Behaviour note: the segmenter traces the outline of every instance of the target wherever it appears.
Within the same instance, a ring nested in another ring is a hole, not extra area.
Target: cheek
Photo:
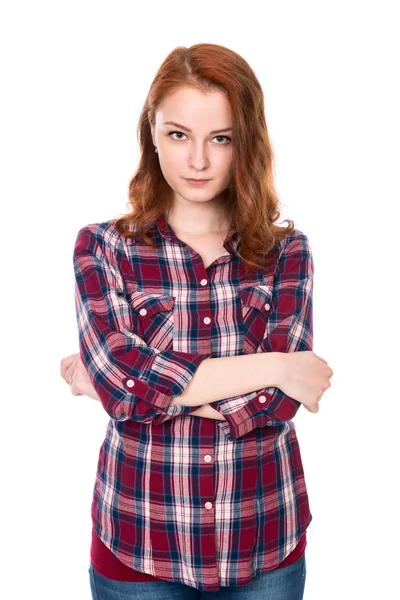
[[[169,173],[170,176],[173,176],[175,172],[180,172],[182,168],[182,165],[187,163],[187,157],[182,149],[174,147],[172,148],[170,147],[162,152],[159,159],[160,161],[160,165],[164,171]]]
[[[215,162],[219,164],[221,169],[225,168],[228,169],[232,161],[233,152],[232,149],[232,144],[228,145],[223,148],[219,148],[219,151],[214,153],[213,157]]]
[[[232,160],[232,152],[228,150],[223,154],[221,153],[215,160],[215,166],[218,173],[220,173],[221,177],[225,178],[225,179],[229,177],[231,172]]]
[[[162,172],[165,178],[168,179],[173,178],[177,176],[177,172],[179,172],[179,166],[180,162],[174,153],[169,152],[164,154],[159,158],[160,166]]]

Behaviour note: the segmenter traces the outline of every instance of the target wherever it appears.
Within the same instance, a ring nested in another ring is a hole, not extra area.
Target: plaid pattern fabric
[[[200,407],[169,406],[173,397],[182,393],[204,359],[259,352],[312,350],[312,321],[313,261],[308,237],[297,229],[269,252],[273,259],[269,268],[245,274],[242,260],[231,251],[240,245],[240,235],[233,226],[224,241],[225,252],[206,269],[202,259],[190,246],[178,238],[163,214],[148,229],[159,247],[153,249],[135,237],[129,239],[118,234],[112,220],[87,225],[78,231],[74,247],[75,299],[80,355],[103,407],[110,418],[99,455],[91,508],[92,524],[101,539],[120,561],[132,568],[170,582],[180,582],[200,590],[217,591],[222,586],[245,586],[259,573],[276,568],[294,548],[312,520],[298,441],[292,420],[301,404],[274,386],[210,403],[227,421],[219,421],[190,415]]]

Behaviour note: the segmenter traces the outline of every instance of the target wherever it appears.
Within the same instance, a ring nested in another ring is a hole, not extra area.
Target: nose
[[[189,155],[188,160],[189,158],[189,165],[195,169],[196,171],[200,171],[209,166],[209,162],[208,153],[206,148],[204,144],[200,143],[190,146]]]

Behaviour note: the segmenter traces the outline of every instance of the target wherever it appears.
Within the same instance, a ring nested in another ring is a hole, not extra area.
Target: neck
[[[231,220],[231,216],[226,213],[225,205],[208,202],[206,203],[174,203],[167,212],[166,216],[168,222],[174,231],[184,233],[191,235],[200,235],[222,233],[226,234],[229,230]]]

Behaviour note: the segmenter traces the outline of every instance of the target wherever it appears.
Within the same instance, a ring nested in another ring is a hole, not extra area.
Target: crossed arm
[[[80,357],[80,353],[78,352],[67,356],[62,359],[60,365],[60,372],[61,376],[70,386],[71,393],[75,396],[84,395],[89,397],[101,403],[100,398],[92,384],[89,374],[84,365]],[[226,420],[224,416],[221,414],[208,403],[200,406],[193,412],[189,415],[196,416],[218,420]],[[179,405],[187,401],[187,397],[182,395],[173,398],[172,405]]]
[[[195,413],[199,416],[215,418],[215,412],[220,413],[219,426],[230,439],[234,440],[255,428],[292,419],[300,404],[282,393],[276,380],[278,370],[267,368],[267,361],[282,353],[303,350],[312,350],[312,290],[313,268],[311,250],[304,234],[296,232],[286,243],[280,258],[274,283],[273,310],[268,319],[268,331],[258,351],[254,354],[215,358],[208,354],[167,351],[156,352],[139,337],[137,321],[129,304],[124,297],[124,283],[116,261],[115,251],[104,231],[104,224],[93,224],[80,230],[76,239],[73,256],[76,286],[76,312],[79,335],[80,357],[92,384],[106,412],[117,421],[133,420],[137,422],[159,424],[176,417]]]

